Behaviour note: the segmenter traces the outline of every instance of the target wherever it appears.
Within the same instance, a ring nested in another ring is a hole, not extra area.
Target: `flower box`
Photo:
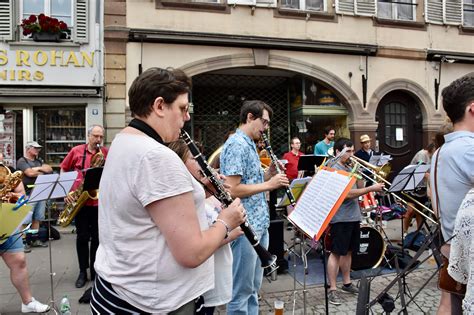
[[[23,36],[30,36],[34,41],[43,42],[59,42],[63,38],[67,38],[68,27],[66,23],[55,18],[52,18],[43,14],[39,14],[38,16],[32,15],[28,18],[22,20]]]
[[[32,36],[33,40],[37,42],[59,42],[60,40],[60,34],[58,33],[38,32],[37,33],[33,33]]]

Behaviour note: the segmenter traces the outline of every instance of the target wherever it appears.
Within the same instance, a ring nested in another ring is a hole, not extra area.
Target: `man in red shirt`
[[[75,217],[76,233],[77,233],[76,246],[80,271],[78,278],[75,284],[76,288],[84,287],[87,280],[87,268],[90,268],[90,276],[92,281],[95,277],[94,265],[97,249],[99,244],[98,225],[98,200],[89,199],[79,211]],[[95,165],[91,166],[91,161],[94,155],[101,151],[105,159],[108,151],[107,148],[101,146],[104,138],[104,128],[99,125],[93,125],[88,130],[88,143],[79,145],[72,148],[61,164],[61,172],[78,171],[78,178],[71,191],[75,191],[83,181],[84,171],[94,166],[102,166],[104,165]],[[65,203],[69,204],[75,201],[69,194],[65,199]],[[91,244],[89,249],[89,239]]]
[[[291,181],[296,178],[297,178],[298,174],[298,163],[299,159],[303,154],[300,150],[301,144],[301,140],[297,137],[293,137],[291,140],[291,151],[288,152],[283,155],[283,159],[288,161],[288,163],[284,166],[286,167],[286,171],[285,172],[289,180]]]

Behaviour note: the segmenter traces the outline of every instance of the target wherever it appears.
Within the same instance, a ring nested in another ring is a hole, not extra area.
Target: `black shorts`
[[[347,255],[349,251],[357,251],[359,247],[360,239],[360,222],[359,221],[355,222],[343,222],[335,223],[330,225],[331,245],[330,251],[337,255],[343,256]]]

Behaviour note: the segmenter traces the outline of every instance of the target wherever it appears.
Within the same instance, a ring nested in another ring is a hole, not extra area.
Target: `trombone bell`
[[[355,164],[359,164],[370,170],[378,177],[385,179],[387,178],[391,171],[391,164],[387,163],[381,166],[376,166],[366,161],[355,156],[351,156],[350,159],[354,161]]]

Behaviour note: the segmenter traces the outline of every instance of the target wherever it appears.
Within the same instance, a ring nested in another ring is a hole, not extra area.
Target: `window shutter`
[[[336,13],[339,14],[354,15],[355,11],[354,2],[354,0],[336,0]]]
[[[368,16],[375,16],[377,12],[377,9],[376,0],[355,0],[355,12],[357,15]]]
[[[256,5],[256,0],[228,0],[227,2],[228,4],[237,5],[249,5],[253,6]]]
[[[13,40],[13,26],[12,28],[13,23],[12,19],[13,15],[13,0],[0,0],[0,41]]]
[[[256,5],[259,7],[276,7],[277,5],[276,0],[256,0]]]
[[[88,0],[75,0],[74,11],[74,41],[81,43],[87,43],[89,39],[89,7]]]
[[[428,23],[439,24],[443,24],[443,1],[441,0],[425,0],[425,21]]]
[[[462,23],[463,17],[463,13],[462,0],[443,0],[445,1],[444,12],[443,20],[445,24],[457,25],[461,25]]]

